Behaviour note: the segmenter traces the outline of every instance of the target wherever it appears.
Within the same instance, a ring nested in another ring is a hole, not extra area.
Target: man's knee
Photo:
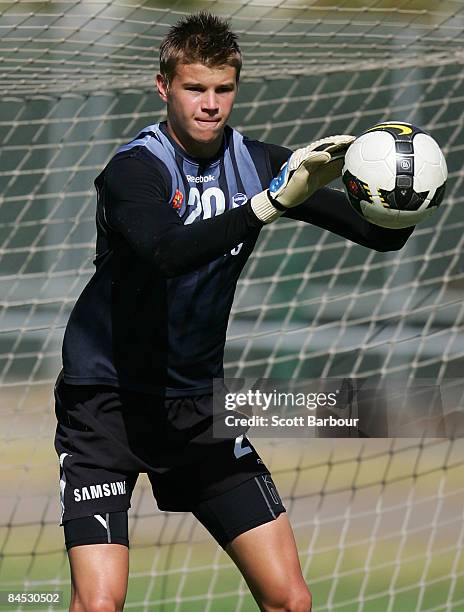
[[[266,612],[311,612],[312,606],[312,596],[305,583],[295,586],[288,585],[288,587],[272,594],[262,602],[262,609]]]
[[[299,593],[294,595],[287,604],[286,612],[311,612],[312,606],[312,596],[310,592],[307,588],[302,589]]]
[[[70,608],[70,612],[122,612],[124,604],[124,600],[119,597],[100,595],[92,595],[81,597],[79,595],[75,594],[72,599]]]

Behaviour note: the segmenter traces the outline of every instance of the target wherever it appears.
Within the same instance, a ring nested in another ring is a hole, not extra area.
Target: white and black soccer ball
[[[392,121],[376,125],[365,132],[350,145],[346,154],[342,175],[343,181],[348,198],[355,210],[373,224],[388,228],[402,228],[414,225],[424,220],[437,210],[443,199],[447,177],[447,165],[441,149],[435,140],[419,128],[411,124]]]

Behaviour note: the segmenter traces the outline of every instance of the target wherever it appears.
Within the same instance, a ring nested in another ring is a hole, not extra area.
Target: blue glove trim
[[[272,194],[279,190],[282,185],[286,180],[288,172],[288,161],[281,168],[277,177],[273,178],[269,186],[269,190]]]

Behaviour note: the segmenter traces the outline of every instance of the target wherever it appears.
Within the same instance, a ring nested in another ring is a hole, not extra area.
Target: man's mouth
[[[219,124],[220,120],[218,119],[202,119],[196,118],[195,120],[199,125],[207,127],[213,127]]]

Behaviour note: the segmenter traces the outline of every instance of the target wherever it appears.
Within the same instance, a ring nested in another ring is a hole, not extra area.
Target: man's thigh
[[[270,474],[262,474],[245,481],[233,488],[200,503],[194,510],[194,514],[230,556],[244,577],[256,601],[262,610],[303,610],[307,612],[311,609],[311,596],[302,574],[294,537],[286,512]]]
[[[302,573],[295,541],[290,523],[286,514],[280,514],[276,520],[260,525],[238,536],[227,545],[226,551],[242,573],[252,593],[262,610],[303,610],[307,612],[311,611],[311,595]]]
[[[193,510],[193,514],[204,526],[224,549],[239,536],[261,525],[275,521],[279,515],[286,512],[270,474],[261,474],[245,480],[234,487],[201,502]]]
[[[70,609],[74,612],[89,610],[123,610],[127,589],[129,561],[129,552],[127,546],[116,544],[94,544],[73,547],[68,552],[71,571],[71,583],[72,589]]]

